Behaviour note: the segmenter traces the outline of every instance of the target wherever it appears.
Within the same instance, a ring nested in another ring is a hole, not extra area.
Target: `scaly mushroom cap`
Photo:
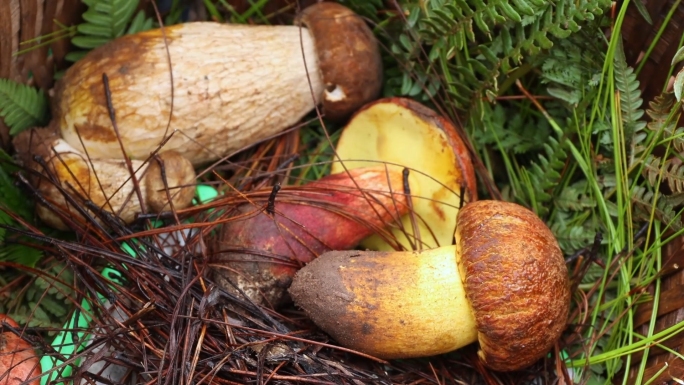
[[[303,10],[298,17],[296,23],[307,27],[314,41],[320,73],[325,87],[323,99],[323,110],[327,119],[338,120],[347,117],[363,105],[377,98],[380,94],[383,76],[382,63],[377,41],[370,29],[362,18],[349,9],[337,3],[324,2],[315,4]]]
[[[569,310],[570,296],[568,274],[562,253],[555,238],[547,226],[532,212],[519,205],[498,201],[479,201],[468,204],[459,212],[456,235],[456,245],[460,256],[459,269],[464,280],[465,292],[475,314],[480,348],[478,355],[487,366],[495,370],[503,371],[520,369],[533,363],[548,352],[565,328]]]

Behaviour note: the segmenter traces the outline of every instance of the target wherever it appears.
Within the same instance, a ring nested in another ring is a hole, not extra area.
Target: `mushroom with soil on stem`
[[[411,196],[412,213],[403,216],[401,226],[394,228],[390,239],[374,235],[363,241],[361,246],[374,250],[393,250],[398,247],[411,250],[451,245],[458,211],[462,203],[477,199],[475,172],[467,147],[452,124],[434,111],[415,101],[404,98],[388,98],[375,101],[366,105],[357,112],[343,129],[335,151],[341,161],[333,163],[331,172],[335,173],[359,167],[366,167],[380,163],[392,168],[406,169],[409,174],[408,189]]]
[[[277,196],[277,202],[269,202],[272,207],[265,209],[263,204],[247,203],[237,206],[234,211],[225,213],[235,219],[221,225],[207,242],[210,252],[213,279],[223,288],[237,295],[243,293],[256,303],[267,304],[277,307],[289,301],[287,290],[296,271],[302,266],[326,251],[351,249],[370,234],[382,232],[388,224],[398,219],[409,210],[402,188],[403,174],[397,169],[389,170],[382,166],[356,169],[348,173],[333,174],[295,188],[283,187]]]
[[[298,15],[294,25],[243,25],[202,22],[186,23],[120,37],[90,52],[68,69],[56,87],[53,115],[64,141],[95,158],[121,157],[120,140],[131,159],[145,160],[158,146],[163,151],[175,150],[196,165],[215,161],[276,134],[296,124],[320,103],[327,119],[345,119],[362,105],[378,97],[382,82],[382,64],[377,41],[363,19],[341,4],[325,2],[307,7]],[[111,125],[102,80],[103,73],[108,75],[112,102],[117,111],[118,133]]]
[[[195,170],[189,161],[173,151],[162,152],[147,162],[132,159],[131,164],[136,180],[134,181],[124,160],[110,159],[91,159],[64,141],[56,131],[46,128],[23,132],[15,138],[14,145],[24,164],[29,165],[35,172],[29,175],[30,182],[47,202],[37,204],[36,212],[45,223],[57,229],[69,230],[65,220],[85,221],[83,210],[92,218],[98,218],[84,203],[88,201],[98,208],[117,215],[124,223],[132,223],[135,219],[137,214],[149,210],[157,213],[166,210],[186,208],[190,205],[195,192]]]
[[[38,377],[41,373],[41,367],[39,358],[31,344],[13,331],[3,327],[3,323],[14,329],[19,329],[19,326],[13,319],[6,315],[0,313],[0,385],[18,385],[22,384],[37,385],[41,382]],[[33,378],[29,383],[27,381]]]
[[[334,251],[322,255],[297,272],[289,291],[294,301],[315,323],[343,346],[381,358],[392,359],[430,356],[449,352],[479,341],[478,356],[485,365],[496,371],[519,370],[532,364],[549,352],[565,328],[570,304],[570,287],[568,273],[561,250],[550,229],[531,211],[519,205],[507,202],[483,200],[467,204],[458,213],[454,245],[416,252]]]

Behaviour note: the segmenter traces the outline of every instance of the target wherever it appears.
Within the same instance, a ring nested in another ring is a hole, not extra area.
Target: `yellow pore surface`
[[[462,176],[455,153],[445,132],[432,121],[426,120],[406,107],[392,102],[383,102],[374,105],[355,116],[344,130],[337,147],[337,152],[347,169],[372,166],[387,163],[389,167],[409,168],[410,173],[409,182],[414,214],[402,217],[402,229],[395,227],[391,232],[406,250],[412,250],[411,243],[417,244],[416,249],[426,249],[452,244],[460,199],[460,183]],[[365,239],[361,246],[375,250],[393,250],[393,248],[379,236],[375,235]],[[341,163],[337,162],[332,165],[332,174],[345,171]],[[414,233],[414,222],[417,228],[421,242],[417,242],[418,235]]]

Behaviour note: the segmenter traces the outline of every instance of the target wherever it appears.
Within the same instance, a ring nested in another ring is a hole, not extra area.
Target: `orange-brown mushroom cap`
[[[456,235],[456,243],[460,251],[459,271],[464,283],[466,294],[474,312],[480,347],[479,357],[491,369],[502,371],[515,370],[528,366],[546,354],[558,339],[565,328],[569,310],[570,294],[568,274],[562,253],[555,238],[549,229],[534,213],[519,205],[497,201],[477,201],[468,204],[459,212]]]
[[[19,326],[15,321],[5,314],[0,314],[0,384],[5,385],[18,385],[22,384],[35,385],[41,384],[38,377],[41,373],[40,360],[34,349],[29,342],[7,329],[3,330],[2,323],[5,323],[18,330]],[[26,381],[32,378],[35,378],[30,382]]]
[[[298,16],[296,23],[307,27],[313,38],[317,54],[319,70],[326,88],[323,99],[323,111],[327,118],[334,120],[344,119],[365,104],[377,98],[380,94],[383,74],[381,57],[377,41],[370,29],[362,18],[349,9],[337,3],[325,2],[315,4],[303,10]]]

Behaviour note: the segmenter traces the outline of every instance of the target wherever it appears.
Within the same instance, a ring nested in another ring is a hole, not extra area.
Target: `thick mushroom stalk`
[[[494,201],[477,201],[466,205],[458,213],[455,245],[417,252],[392,252],[334,251],[322,255],[297,273],[290,289],[291,296],[315,323],[344,346],[379,357],[390,359],[428,356],[448,352],[477,341],[480,345],[479,358],[491,369],[502,371],[518,370],[530,365],[547,353],[565,328],[570,303],[569,278],[560,248],[548,227],[532,212],[516,204]]]
[[[382,80],[381,60],[376,40],[362,18],[343,6],[333,3],[318,3],[304,10],[298,21],[302,26],[266,26],[234,25],[205,22],[187,23],[121,37],[92,51],[66,71],[56,90],[54,113],[63,139],[75,148],[89,153],[93,158],[110,158],[120,152],[120,146],[108,114],[102,75],[108,75],[112,102],[116,112],[119,136],[129,156],[134,159],[145,159],[164,142],[162,151],[176,151],[196,165],[219,159],[243,148],[270,137],[294,125],[321,102],[325,115],[331,118],[344,118],[362,105],[378,96]]]
[[[89,201],[100,209],[116,215],[126,223],[131,223],[140,212],[158,212],[189,207],[194,196],[195,172],[190,162],[174,151],[164,152],[146,162],[135,160],[131,161],[142,201],[138,197],[133,179],[125,161],[116,159],[96,159],[73,148],[51,129],[36,129],[23,132],[15,138],[14,144],[23,159],[23,163],[37,172],[31,178],[32,184],[50,204],[64,210],[64,214],[78,220],[85,220],[79,208],[93,217],[98,218],[86,206],[85,201]],[[42,220],[52,227],[65,230],[69,229],[58,212],[39,203],[36,208],[37,213]],[[67,199],[67,195],[74,200]]]

